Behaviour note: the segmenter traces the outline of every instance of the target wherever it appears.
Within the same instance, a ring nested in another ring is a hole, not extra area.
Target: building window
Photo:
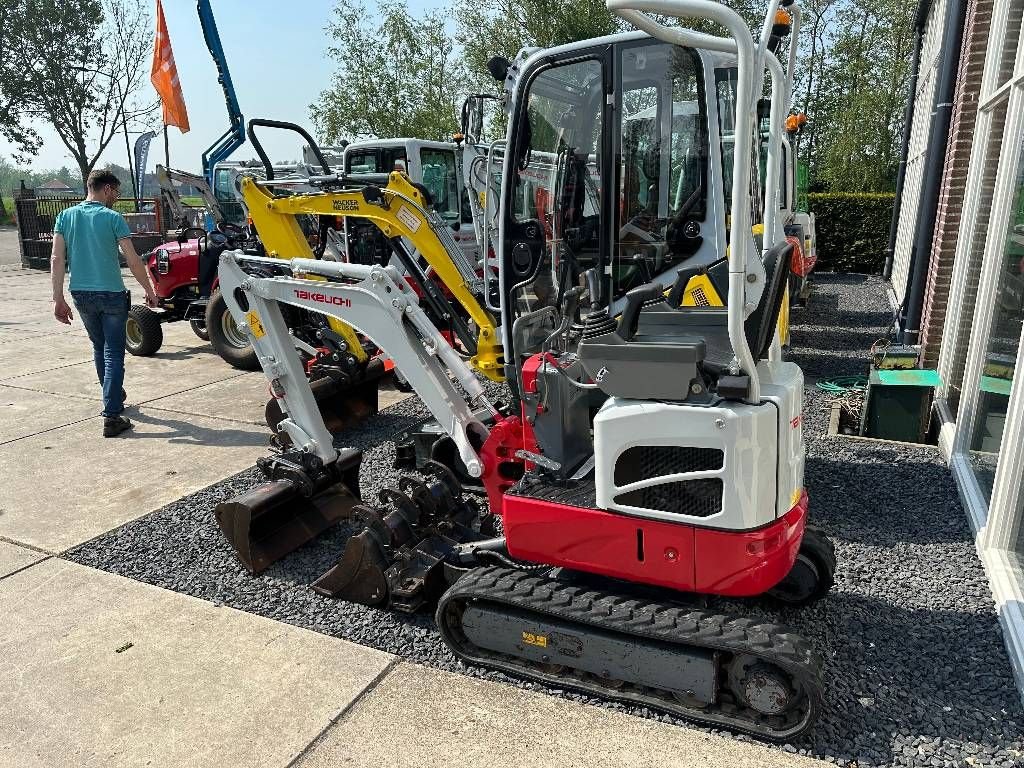
[[[1009,400],[1020,344],[1024,306],[1024,194],[1024,164],[1018,162],[1014,182],[1013,204],[1003,240],[1002,253],[998,268],[990,328],[982,359],[969,452],[969,459],[979,486],[989,501],[997,467]],[[998,146],[990,154],[998,155]]]
[[[997,4],[992,21],[990,54],[985,62],[985,72],[975,134],[978,145],[971,159],[971,175],[973,179],[968,184],[956,257],[959,280],[951,289],[955,291],[950,298],[959,305],[948,317],[940,364],[945,382],[944,405],[953,421],[958,421],[972,331],[978,320],[976,316],[978,296],[996,180],[1007,116],[1010,93],[1024,10],[1024,0],[1011,0],[1005,5]]]
[[[990,213],[992,206],[996,175],[999,166],[1000,152],[1006,120],[1006,100],[1003,99],[991,109],[980,112],[978,118],[978,135],[984,143],[985,150],[980,173],[980,182],[973,192],[974,199],[968,210],[974,214],[961,232],[957,258],[966,260],[964,282],[960,298],[961,305],[956,328],[944,342],[951,345],[952,358],[946,378],[948,386],[946,396],[947,404],[954,419],[958,416],[969,345],[975,321],[975,313]]]

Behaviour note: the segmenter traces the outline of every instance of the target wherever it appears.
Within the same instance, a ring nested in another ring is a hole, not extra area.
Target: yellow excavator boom
[[[398,171],[389,174],[387,186],[376,188],[371,196],[358,189],[275,197],[260,183],[249,177],[242,178],[241,192],[268,256],[279,258],[315,258],[296,217],[303,215],[350,216],[371,221],[387,239],[407,238],[475,324],[477,333],[477,349],[469,364],[490,379],[499,382],[504,381],[504,357],[494,317],[483,308],[424,213],[427,203],[423,192]],[[353,350],[362,348],[353,329],[331,317],[331,327],[342,336]]]

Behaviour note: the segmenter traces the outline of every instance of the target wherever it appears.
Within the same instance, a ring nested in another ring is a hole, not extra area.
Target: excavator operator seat
[[[579,354],[585,370],[605,393],[611,397],[679,401],[706,401],[729,366],[733,353],[728,337],[727,310],[723,308],[685,307],[673,306],[665,296],[664,288],[657,282],[631,289],[626,297],[627,302],[617,325],[605,312],[594,313],[587,317]],[[792,246],[784,241],[770,250],[763,258],[767,282],[758,305],[744,323],[748,342],[757,360],[765,357],[772,341],[782,303]],[[730,388],[719,393],[725,396],[742,398],[744,393],[734,389],[735,383],[730,381]],[[683,269],[679,279],[685,282],[694,271]]]

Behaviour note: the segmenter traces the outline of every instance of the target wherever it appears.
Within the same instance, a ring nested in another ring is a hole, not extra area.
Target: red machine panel
[[[729,596],[749,596],[761,594],[775,586],[789,572],[796,558],[806,521],[807,497],[804,492],[797,506],[775,523],[755,531],[733,532],[694,527],[690,525],[640,519],[601,510],[563,505],[544,500],[507,494],[503,500],[503,526],[509,553],[516,558],[680,590]]]

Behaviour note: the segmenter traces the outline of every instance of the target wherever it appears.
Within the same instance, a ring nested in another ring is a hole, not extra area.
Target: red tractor
[[[132,305],[126,327],[127,349],[132,355],[147,356],[155,354],[163,343],[163,323],[188,321],[198,337],[210,341],[218,355],[234,367],[247,370],[259,369],[258,360],[246,336],[239,331],[218,290],[217,269],[221,253],[228,249],[244,248],[254,243],[247,230],[227,222],[221,222],[212,233],[195,227],[184,229],[177,239],[162,244],[142,257],[149,270],[154,289],[160,302],[157,310],[141,305]]]

